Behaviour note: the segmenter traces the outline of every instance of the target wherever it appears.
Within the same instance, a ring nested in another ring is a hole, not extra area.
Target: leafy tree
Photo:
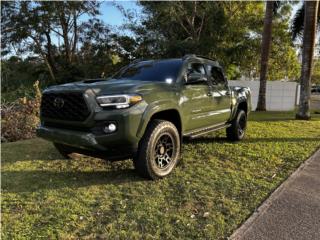
[[[129,21],[128,28],[134,32],[136,37],[131,37],[130,58],[157,58],[182,56],[188,53],[194,53],[218,59],[224,66],[229,79],[235,79],[242,75],[251,78],[256,78],[259,74],[259,57],[257,53],[261,47],[261,37],[263,13],[263,3],[258,2],[174,2],[169,4],[162,2],[139,2],[143,8],[143,13],[140,21],[132,18],[132,14],[128,13],[124,13],[128,18]],[[294,59],[295,53],[290,39],[290,35],[287,32],[291,10],[291,8],[281,7],[281,11],[284,12],[285,18],[279,17],[274,29],[274,38],[279,42],[285,46],[272,47],[271,51],[278,53],[271,56],[272,62],[270,69],[271,70],[267,76],[268,79],[285,78],[286,74],[290,78],[295,78],[297,74],[296,70],[298,62]],[[287,70],[279,71],[279,69],[284,62]],[[291,53],[287,56],[287,52]]]
[[[113,48],[112,44],[113,40],[109,28],[104,25],[101,21],[90,21],[84,25],[87,29],[87,34],[82,37],[81,40],[82,44],[78,54],[79,63],[78,64],[79,68],[84,72],[84,77],[89,78],[104,77],[107,72],[112,71],[113,64],[112,57]]]
[[[45,63],[52,79],[56,81],[56,74],[66,69],[69,70],[76,61],[76,52],[79,44],[80,34],[83,34],[83,21],[81,24],[79,19],[84,13],[94,18],[98,13],[99,3],[94,1],[72,2],[59,1],[51,2],[34,2],[22,1],[20,2],[3,2],[1,7],[2,19],[2,23],[1,27],[2,33],[3,53],[9,52],[13,49],[17,49],[18,53],[32,53],[39,56]],[[56,45],[52,39],[56,36],[62,39],[62,45]]]
[[[266,78],[268,80],[278,80],[282,79],[291,80],[296,80],[299,75],[299,67],[300,67],[297,55],[296,50],[291,40],[290,33],[288,31],[290,23],[292,9],[291,4],[286,4],[282,3],[278,8],[276,13],[273,13],[272,34],[272,43],[270,49],[270,54],[268,62],[268,70]],[[250,79],[259,79],[260,73],[259,69],[260,67],[259,60],[257,55],[257,51],[261,48],[261,34],[257,33],[260,37],[255,38],[254,41],[247,42],[250,47],[240,58],[245,60],[241,67],[241,75],[246,77]]]
[[[136,46],[135,57],[143,58],[148,57],[158,58],[165,57],[175,57],[190,53],[194,53],[211,57],[216,58],[227,68],[237,66],[240,71],[249,71],[249,65],[254,64],[257,60],[254,53],[258,50],[258,43],[259,36],[261,17],[263,13],[263,5],[259,3],[241,2],[170,2],[170,4],[163,2],[139,2],[144,9],[140,25],[136,23],[140,21],[132,21],[128,26],[136,35]],[[227,69],[227,72],[234,72]]]
[[[289,80],[297,80],[299,77],[300,65],[297,54],[296,50],[291,39],[291,35],[288,30],[290,25],[291,18],[291,14],[292,6],[289,4],[285,4],[281,3],[283,4],[277,9],[277,13],[274,14],[272,26],[272,42],[271,46],[269,59],[268,63],[268,67],[267,80],[278,80],[282,79]]]

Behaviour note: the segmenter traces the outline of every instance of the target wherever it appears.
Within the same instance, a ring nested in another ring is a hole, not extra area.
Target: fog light
[[[104,128],[104,132],[106,133],[110,133],[115,132],[117,128],[115,124],[114,123],[111,123],[107,124]]]

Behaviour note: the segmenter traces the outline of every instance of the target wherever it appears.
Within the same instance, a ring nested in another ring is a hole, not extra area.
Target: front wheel
[[[139,174],[143,176],[154,180],[157,179],[162,178],[170,174],[176,165],[180,157],[180,137],[177,129],[174,124],[170,122],[161,120],[153,120],[149,125],[144,136],[141,140],[139,147],[138,152],[134,159],[134,165]]]
[[[241,140],[245,137],[245,133],[247,126],[247,115],[244,110],[240,110],[242,109],[238,110],[236,115],[234,119],[233,120],[232,119],[231,126],[226,129],[227,137],[229,140],[233,141],[237,141]]]

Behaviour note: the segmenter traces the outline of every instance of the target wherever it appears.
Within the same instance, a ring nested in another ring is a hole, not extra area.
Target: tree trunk
[[[310,106],[311,84],[311,77],[315,44],[316,31],[318,7],[319,7],[319,1],[305,1],[305,9],[304,24],[303,43],[302,62],[300,82],[300,99],[298,111],[296,115],[296,119],[301,119],[306,120],[310,119]]]
[[[65,50],[65,54],[66,64],[69,64],[71,61],[71,51],[69,41],[68,33],[69,19],[66,19],[65,12],[65,6],[62,5],[60,9],[60,11],[61,11],[59,15],[60,25],[62,29],[62,35],[64,43]]]
[[[71,62],[74,62],[75,60],[76,52],[77,48],[78,36],[78,30],[77,19],[77,15],[76,11],[74,11],[73,16],[73,22],[74,34],[72,50],[71,55]]]
[[[50,32],[45,32],[45,33],[47,40],[47,52],[46,57],[49,65],[53,74],[54,75],[57,71],[53,57],[52,43],[51,39]]]
[[[55,75],[51,65],[50,64],[50,63],[47,57],[43,57],[44,60],[46,64],[49,71],[50,76],[55,83],[56,80]]]
[[[48,58],[48,54],[42,50],[41,45],[38,39],[34,36],[30,36],[33,40],[37,48],[37,49],[41,56],[47,66],[50,76],[54,82],[55,81],[56,81],[54,70],[53,71],[54,66],[52,65],[51,64],[49,59]]]
[[[260,80],[259,95],[257,107],[256,111],[266,111],[266,84],[267,76],[268,62],[270,49],[272,32],[272,26],[273,6],[274,2],[272,1],[267,1],[264,22],[263,33],[262,38],[261,53],[260,74]]]

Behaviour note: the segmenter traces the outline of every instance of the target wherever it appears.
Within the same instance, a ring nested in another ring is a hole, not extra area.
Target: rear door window
[[[206,76],[206,73],[204,64],[200,63],[188,63],[185,75],[185,79],[187,79],[190,74],[195,73],[200,74]],[[203,84],[207,85],[207,78],[204,78],[206,81],[199,82],[198,84]]]
[[[207,65],[207,70],[209,77],[209,78],[213,85],[225,85],[225,79],[220,69],[216,67],[211,65]]]
[[[196,73],[202,74],[205,75],[205,69],[203,64],[199,63],[189,63],[188,66],[187,70],[187,74]]]

